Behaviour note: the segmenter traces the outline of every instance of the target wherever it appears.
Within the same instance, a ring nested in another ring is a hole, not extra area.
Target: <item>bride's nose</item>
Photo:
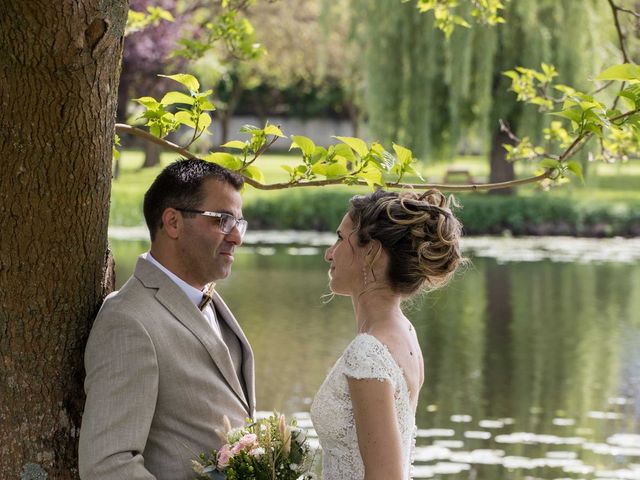
[[[333,252],[332,254],[333,247],[329,247],[325,252],[324,257],[325,261],[330,262],[332,261]]]

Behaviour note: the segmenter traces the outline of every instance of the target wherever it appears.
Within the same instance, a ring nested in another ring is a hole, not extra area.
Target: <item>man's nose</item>
[[[233,228],[229,234],[227,234],[225,238],[228,242],[238,246],[242,244],[243,238],[237,225],[233,227]]]

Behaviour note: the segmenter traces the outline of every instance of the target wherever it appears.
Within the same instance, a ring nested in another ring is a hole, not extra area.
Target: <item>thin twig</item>
[[[515,135],[507,124],[501,118],[499,119],[500,131],[506,133],[508,137],[512,140],[517,143],[521,142],[520,138]]]
[[[624,63],[630,63],[625,44],[625,36],[622,30],[619,20],[617,12],[622,9],[614,4],[613,0],[607,0],[612,10],[613,15],[621,50],[623,57]]]
[[[639,19],[640,19],[640,13],[636,12],[632,10],[617,6],[615,6],[616,10],[633,15],[634,16]]]

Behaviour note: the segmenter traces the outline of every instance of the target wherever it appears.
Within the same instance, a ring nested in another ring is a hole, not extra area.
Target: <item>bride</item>
[[[311,416],[323,450],[323,480],[405,480],[410,478],[411,454],[414,442],[415,416],[419,392],[424,380],[423,357],[414,328],[401,309],[401,302],[424,289],[432,289],[445,284],[463,260],[459,246],[461,225],[451,212],[449,199],[434,189],[422,194],[412,192],[398,193],[379,190],[369,196],[355,196],[337,231],[337,241],[325,252],[325,258],[330,264],[330,287],[333,293],[352,297],[358,334],[340,357],[320,388],[311,407]]]

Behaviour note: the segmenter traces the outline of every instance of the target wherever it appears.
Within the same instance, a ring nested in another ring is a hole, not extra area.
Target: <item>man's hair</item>
[[[174,208],[197,209],[205,198],[201,187],[206,180],[213,179],[230,184],[237,190],[241,189],[244,183],[243,177],[216,164],[199,159],[179,159],[163,169],[153,182],[145,194],[144,198],[143,209],[145,220],[150,233],[151,241],[155,238],[156,233],[162,226],[162,215],[166,208]]]

